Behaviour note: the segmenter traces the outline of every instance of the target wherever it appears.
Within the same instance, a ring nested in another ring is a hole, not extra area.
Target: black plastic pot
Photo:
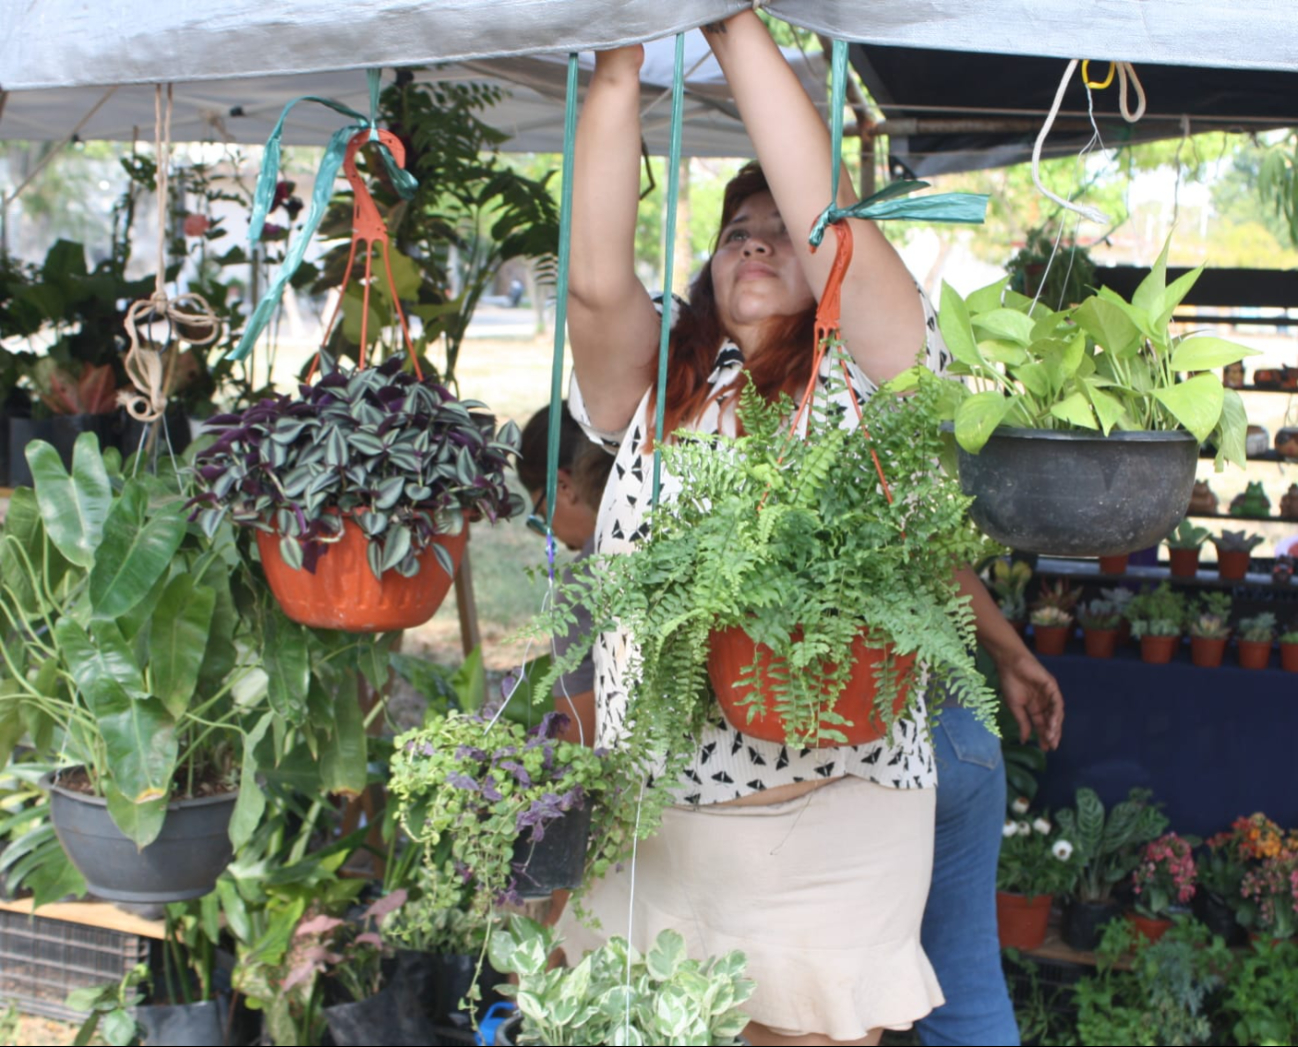
[[[1094,902],[1084,902],[1073,899],[1064,905],[1061,935],[1065,943],[1078,950],[1093,951],[1099,944],[1105,925],[1121,916],[1122,906],[1118,901]]]
[[[161,832],[153,842],[141,850],[113,824],[104,799],[59,787],[48,774],[42,781],[51,792],[50,817],[65,853],[85,878],[90,892],[106,900],[136,903],[162,903],[189,899],[208,894],[233,855],[227,830],[238,792],[170,802]]]
[[[1014,549],[1050,555],[1095,557],[1128,553],[1156,544],[1186,515],[1195,479],[1199,444],[1188,432],[1114,432],[1108,438],[1098,433],[1004,428],[998,428],[978,455],[959,450],[959,477],[964,493],[975,498],[969,514],[988,536]]]
[[[117,414],[81,414],[38,419],[11,416],[8,420],[8,473],[11,486],[31,486],[32,478],[25,456],[25,448],[30,441],[39,439],[51,444],[57,450],[65,465],[70,469],[73,447],[78,436],[84,432],[94,432],[98,437],[101,448],[116,446],[119,430]]]
[[[473,1015],[460,1008],[460,1001],[466,997],[473,983],[479,957],[475,954],[440,954],[401,950],[395,956],[394,985],[399,986],[402,997],[402,1006],[421,1009],[431,1024],[469,1030],[473,1025]],[[475,1008],[480,1014],[499,998],[493,989],[503,981],[503,976],[484,961],[479,984],[482,1000]]]
[[[166,1047],[222,1047],[227,1042],[223,1026],[223,1003],[218,1000],[208,1000],[185,1005],[159,1005],[137,1007],[134,1017],[143,1028],[141,1043],[145,1045],[162,1045]]]
[[[1214,892],[1201,888],[1195,894],[1193,908],[1196,916],[1213,934],[1219,936],[1230,946],[1243,945],[1247,940],[1247,932],[1238,922],[1234,912],[1222,897]]]
[[[545,898],[558,889],[576,889],[582,881],[589,838],[592,810],[588,802],[584,808],[569,811],[546,825],[543,839],[533,843],[528,832],[521,836],[515,846],[512,859],[517,875],[517,893],[524,898]]]
[[[389,985],[375,995],[360,1001],[325,1007],[322,1011],[333,1043],[339,1047],[371,1047],[376,1044],[392,1047],[410,1047],[436,1042],[431,1026],[420,1009],[407,1007]]]

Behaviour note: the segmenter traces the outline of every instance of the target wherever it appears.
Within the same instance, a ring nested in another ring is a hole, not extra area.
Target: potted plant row
[[[433,377],[419,378],[396,355],[379,366],[349,371],[326,360],[319,380],[300,386],[297,398],[283,394],[264,399],[240,414],[216,416],[206,426],[217,440],[197,456],[198,475],[205,489],[195,500],[195,518],[209,534],[226,519],[254,529],[268,582],[289,617],[304,624],[360,632],[380,632],[419,625],[433,615],[449,588],[467,540],[469,519],[482,516],[494,521],[522,511],[522,500],[506,486],[505,468],[518,447],[518,428],[510,421],[497,431],[494,419],[478,401],[460,401]]]
[[[1218,450],[1218,462],[1244,463],[1247,419],[1240,396],[1211,371],[1256,352],[1205,333],[1172,334],[1172,314],[1201,274],[1202,266],[1167,284],[1167,244],[1130,302],[1106,287],[1069,308],[1056,310],[1007,288],[1003,280],[963,298],[944,285],[939,326],[954,358],[951,373],[972,379],[971,386],[953,385],[945,405],[954,429],[962,488],[975,499],[970,512],[988,534],[1014,549],[1055,555],[1094,556],[1122,554],[1155,544],[1185,515],[1194,481],[1199,445],[1209,439]]]

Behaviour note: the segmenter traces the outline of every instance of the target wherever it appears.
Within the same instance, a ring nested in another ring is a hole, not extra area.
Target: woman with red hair
[[[627,869],[591,886],[587,901],[608,934],[627,934],[641,948],[666,926],[680,931],[697,957],[740,948],[757,985],[746,1035],[753,1044],[876,1043],[883,1027],[907,1027],[943,1000],[918,938],[933,855],[935,767],[922,711],[875,744],[799,751],[751,738],[721,722],[706,728],[659,834],[639,846],[634,879]],[[834,260],[831,248],[812,255],[805,236],[826,203],[831,172],[828,130],[759,19],[749,10],[706,30],[761,163],[745,168],[727,189],[715,252],[694,282],[672,328],[664,428],[733,433],[736,392],[749,381],[767,398],[804,388],[810,379],[814,310]],[[596,523],[597,552],[627,551],[640,533],[650,495],[653,403],[660,321],[654,301],[634,276],[634,244],[640,161],[639,72],[644,50],[637,45],[599,54],[576,138],[569,321],[574,370],[569,409],[589,434],[617,456]],[[852,219],[855,254],[842,286],[841,335],[851,355],[853,392],[861,398],[910,365],[921,351],[936,372],[947,363],[931,310],[896,253],[872,223]],[[1030,722],[1047,745],[1057,740],[1061,714],[1055,682],[1025,649],[976,579],[961,575],[979,618],[980,634],[1007,679],[1007,697],[1026,734]],[[597,745],[616,745],[627,713],[625,637],[604,633],[595,643]],[[569,956],[597,941],[567,918]],[[843,179],[838,204],[854,203],[850,181]]]

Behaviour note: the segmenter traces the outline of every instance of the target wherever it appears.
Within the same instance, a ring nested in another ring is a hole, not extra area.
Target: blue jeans
[[[1006,787],[999,742],[963,708],[944,707],[933,735],[938,774],[935,855],[931,885],[922,925],[922,943],[937,975],[947,1002],[916,1024],[922,1045],[1019,1045],[1019,1033],[1002,971],[995,907],[995,882],[1002,828],[1006,814]]]

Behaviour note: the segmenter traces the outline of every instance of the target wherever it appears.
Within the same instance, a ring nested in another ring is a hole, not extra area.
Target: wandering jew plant
[[[195,458],[203,493],[196,497],[195,520],[211,535],[227,513],[235,523],[281,534],[281,552],[287,564],[310,571],[341,532],[344,518],[355,521],[369,539],[368,562],[376,577],[391,568],[407,578],[419,572],[418,557],[439,533],[458,533],[468,516],[482,515],[494,521],[523,511],[522,501],[505,484],[505,468],[520,444],[517,426],[509,421],[497,431],[494,418],[479,401],[459,400],[433,377],[418,380],[396,356],[379,366],[348,372],[325,361],[324,376],[312,385],[301,385],[297,399],[282,394],[262,400],[241,414],[220,415],[207,424],[218,440]],[[437,545],[432,546],[443,569],[453,574],[451,558]]]

